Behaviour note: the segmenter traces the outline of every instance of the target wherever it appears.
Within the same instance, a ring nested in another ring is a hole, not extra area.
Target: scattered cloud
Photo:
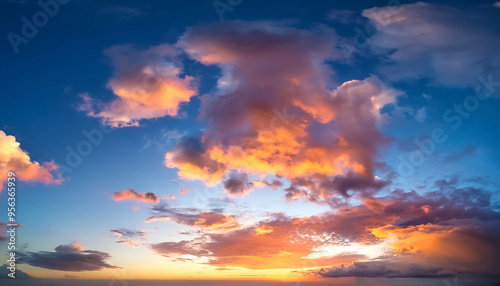
[[[437,190],[421,194],[411,191],[395,190],[382,197],[363,197],[362,204],[348,206],[315,216],[303,217],[290,217],[279,213],[269,214],[268,218],[252,225],[222,232],[207,230],[190,234],[196,237],[190,240],[152,244],[153,250],[172,259],[184,256],[219,267],[240,267],[252,269],[304,268],[304,265],[314,265],[320,275],[327,277],[444,277],[461,273],[491,275],[496,273],[494,260],[500,253],[500,213],[491,209],[491,193],[480,189],[455,187],[451,190],[445,190],[436,185]],[[183,221],[187,225],[194,225],[195,216],[179,216],[179,212],[167,211],[175,214],[173,220]],[[319,271],[319,267],[335,265],[335,267]],[[377,260],[365,262],[368,254]],[[346,268],[339,264],[352,265]]]
[[[141,202],[152,203],[156,203],[160,201],[156,194],[151,192],[146,193],[144,192],[138,193],[134,190],[130,189],[128,190],[124,190],[116,192],[114,194],[112,198],[116,201],[127,200],[131,200]]]
[[[31,161],[30,157],[27,152],[21,149],[19,144],[14,136],[8,135],[0,130],[0,192],[3,188],[3,184],[7,182],[9,172],[15,172],[17,181],[36,182],[41,182],[45,184],[62,184],[63,178],[57,173],[60,167],[53,162],[54,161],[41,163],[35,161]]]
[[[145,231],[134,230],[126,229],[120,228],[122,229],[118,229],[110,230],[110,232],[116,235],[119,239],[116,243],[122,243],[130,247],[134,248],[140,246],[140,241],[145,239],[148,235]]]
[[[181,104],[187,102],[197,93],[194,78],[187,76],[182,77],[182,63],[177,58],[179,51],[170,45],[163,44],[143,50],[137,50],[133,45],[121,45],[113,46],[103,52],[109,57],[114,68],[114,74],[107,85],[116,96],[110,103],[104,103],[91,97],[85,93],[80,95],[83,101],[79,107],[80,111],[86,112],[88,116],[100,118],[103,124],[116,127],[139,126],[140,119],[149,119],[167,116],[177,116]]]

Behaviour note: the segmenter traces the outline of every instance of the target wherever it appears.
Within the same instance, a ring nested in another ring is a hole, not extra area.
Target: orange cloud
[[[116,192],[114,194],[112,198],[116,201],[126,200],[130,200],[149,203],[156,203],[160,201],[156,194],[150,192],[146,193],[144,192],[138,193],[135,191],[131,189],[127,190],[124,190]]]
[[[195,237],[190,240],[153,244],[153,250],[166,257],[175,258],[185,256],[195,257],[199,263],[205,263],[219,267],[241,267],[250,269],[317,268],[343,263],[350,266],[323,270],[316,273],[326,277],[442,277],[464,273],[492,275],[496,273],[496,261],[500,254],[500,213],[490,208],[491,194],[485,191],[471,188],[454,188],[452,192],[429,192],[421,195],[413,191],[407,192],[396,190],[381,198],[366,197],[361,204],[354,206],[350,205],[315,216],[301,217],[289,217],[283,214],[270,214],[266,220],[231,230],[221,230],[205,227],[203,232],[185,232]],[[174,209],[154,208],[154,210],[179,223],[194,227],[198,224],[215,224],[228,214],[187,214]],[[198,220],[206,215],[208,219]]]
[[[46,162],[41,164],[35,161],[31,161],[28,153],[20,148],[20,143],[16,141],[16,137],[8,135],[0,130],[0,192],[2,189],[4,184],[7,180],[9,172],[14,172],[16,175],[16,180],[20,181],[35,182],[41,182],[45,184],[60,184],[63,180],[61,177],[55,174],[59,169],[60,167],[52,162]]]
[[[216,266],[233,267],[241,267],[249,269],[294,269],[318,267],[343,263],[351,263],[358,259],[363,259],[363,255],[349,253],[312,259],[308,256],[318,244],[317,239],[313,232],[309,232],[310,236],[303,236],[297,233],[296,228],[300,226],[301,220],[285,220],[277,219],[273,221],[260,223],[255,226],[222,233],[212,233],[201,238],[188,241],[159,243],[152,246],[153,250],[164,256],[173,258],[185,255],[191,255],[208,258],[208,264]]]
[[[335,88],[330,76],[334,72],[324,62],[340,57],[340,51],[335,50],[335,34],[330,30],[312,32],[270,23],[236,21],[230,25],[217,24],[189,29],[178,44],[193,58],[207,65],[216,65],[221,68],[222,76],[218,79],[217,90],[213,93],[202,97],[201,116],[209,120],[210,125],[199,139],[188,139],[193,142],[182,141],[165,155],[166,167],[179,169],[178,174],[183,179],[200,180],[212,185],[219,183],[232,171],[257,175],[275,175],[284,177],[290,181],[306,178],[322,188],[304,187],[319,199],[328,199],[335,191],[328,181],[335,176],[361,178],[364,183],[363,188],[379,187],[374,178],[374,160],[379,146],[388,142],[376,127],[383,119],[380,110],[387,104],[394,102],[399,92],[386,86],[376,77],[346,82]],[[249,36],[256,45],[247,46]],[[250,190],[240,190],[240,194],[247,194]]]
[[[171,46],[163,44],[151,47],[146,50],[139,51],[130,45],[122,45],[114,46],[105,51],[106,55],[110,57],[114,68],[114,76],[107,85],[117,97],[109,103],[103,103],[91,98],[86,94],[81,95],[84,102],[79,109],[86,112],[89,116],[101,118],[103,123],[115,127],[138,126],[141,119],[149,119],[177,115],[181,104],[187,102],[197,93],[194,78],[189,76],[181,77],[182,71],[182,64],[174,58],[180,53]]]
[[[442,267],[456,271],[482,273],[487,274],[495,273],[497,260],[500,254],[500,246],[479,227],[475,226],[438,225],[430,224],[413,226],[405,228],[393,226],[387,226],[379,228],[373,230],[373,234],[381,238],[388,239],[396,239],[391,244],[393,253],[397,255],[406,257],[408,262],[419,263],[427,266]]]

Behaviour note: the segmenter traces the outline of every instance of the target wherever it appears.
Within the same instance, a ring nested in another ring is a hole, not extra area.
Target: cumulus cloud
[[[144,231],[126,229],[120,228],[122,229],[118,229],[110,230],[110,232],[116,235],[119,239],[116,243],[122,243],[128,246],[133,247],[137,247],[140,245],[140,241],[144,239],[148,234]]]
[[[488,21],[488,17],[497,17],[484,12],[483,10],[480,18],[474,8],[465,11],[453,7],[437,4],[419,2],[414,3],[401,5],[394,13],[387,13],[386,7],[366,9],[363,13],[377,28],[377,33],[367,40],[373,53],[380,55],[384,55],[387,60],[380,68],[380,72],[392,80],[425,78],[436,84],[461,86],[479,83],[476,76],[498,73],[500,69],[500,57],[497,52],[500,48],[500,38],[497,31],[492,29],[492,25]]]
[[[146,193],[144,192],[138,193],[134,190],[132,189],[128,189],[130,190],[124,190],[116,192],[114,194],[112,198],[116,201],[127,200],[131,200],[141,202],[152,203],[156,203],[160,201],[156,194],[151,192]]]
[[[138,126],[141,119],[149,119],[177,115],[181,104],[187,102],[197,93],[194,78],[183,74],[181,61],[177,59],[179,52],[173,46],[163,44],[143,50],[137,50],[133,45],[118,45],[105,50],[104,54],[109,57],[114,69],[114,73],[107,85],[116,96],[111,102],[104,103],[92,98],[87,94],[81,94],[83,102],[78,109],[85,112],[90,116],[100,118],[104,124],[115,127]]]
[[[19,253],[19,255],[23,263],[47,269],[65,271],[95,271],[107,268],[118,268],[120,267],[109,265],[106,261],[111,257],[108,253],[92,250],[84,250],[82,246],[77,242],[75,242],[69,245],[61,245],[56,248],[55,252],[43,251],[39,252]]]
[[[3,189],[3,185],[7,180],[9,172],[15,172],[17,181],[36,182],[41,182],[45,184],[60,184],[63,180],[61,176],[56,172],[61,168],[53,162],[54,161],[41,163],[35,161],[31,161],[30,157],[27,152],[21,149],[19,144],[14,136],[8,135],[0,130],[0,191]]]
[[[202,97],[201,116],[208,120],[210,125],[199,139],[186,138],[166,154],[166,166],[179,169],[178,175],[184,179],[201,180],[213,184],[221,182],[232,171],[253,175],[278,175],[290,180],[300,177],[311,177],[319,185],[322,179],[337,175],[344,176],[350,171],[374,183],[374,161],[377,154],[377,148],[388,141],[376,128],[385,118],[379,111],[387,104],[393,103],[399,92],[386,86],[376,77],[345,82],[336,88],[332,78],[334,72],[325,62],[343,57],[337,48],[335,32],[324,27],[314,30],[303,30],[287,26],[282,23],[236,21],[228,25],[216,24],[191,28],[181,37],[178,46],[184,49],[191,57],[205,65],[216,65],[222,70],[214,93]],[[335,191],[331,190],[316,194],[321,199],[327,199]],[[230,176],[225,182],[233,182]]]

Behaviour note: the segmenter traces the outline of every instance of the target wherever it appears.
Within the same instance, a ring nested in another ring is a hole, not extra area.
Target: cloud
[[[9,172],[15,172],[17,181],[36,182],[41,182],[45,184],[60,184],[64,179],[56,172],[61,168],[53,162],[45,162],[41,164],[35,161],[31,161],[30,157],[27,152],[20,148],[20,143],[16,141],[16,137],[8,135],[0,130],[0,191],[2,190],[5,182],[7,182]]]
[[[336,48],[336,36],[333,30],[323,27],[313,31],[294,28],[281,23],[235,21],[230,24],[214,24],[190,28],[179,40],[178,46],[194,59],[206,65],[216,65],[222,70],[215,91],[202,97],[201,117],[209,121],[209,126],[198,139],[190,138],[183,140],[166,154],[166,167],[179,169],[178,175],[184,179],[204,181],[212,185],[219,183],[233,171],[250,175],[277,175],[289,180],[301,177],[311,177],[318,184],[330,176],[343,176],[352,171],[374,183],[373,166],[378,147],[389,142],[376,128],[387,117],[379,112],[386,104],[393,103],[399,92],[386,86],[376,77],[349,81],[338,86],[331,80],[334,72],[325,62],[342,58],[341,52]],[[335,190],[330,190],[316,194],[321,200],[332,196]],[[225,182],[233,182],[230,176]]]
[[[106,261],[111,257],[108,253],[92,250],[84,250],[82,246],[77,242],[75,242],[69,245],[61,245],[56,248],[54,252],[43,251],[39,252],[18,253],[23,263],[33,266],[47,269],[65,271],[95,271],[107,268],[118,268],[120,267],[109,265]]]
[[[420,122],[424,122],[426,120],[427,116],[427,114],[426,107],[419,108],[421,109],[416,110],[415,116],[414,116],[417,121]]]
[[[188,208],[170,208],[163,204],[160,204],[151,208],[154,215],[146,220],[146,223],[165,220],[171,220],[177,223],[187,225],[196,228],[229,231],[240,228],[238,222],[235,216],[222,214],[220,210],[212,211],[200,211],[196,209]]]
[[[190,137],[185,137],[179,141],[179,143],[165,155],[165,165],[170,168],[178,168],[180,169],[178,173],[179,177],[190,180],[195,179],[199,179],[205,181],[208,185],[213,185],[220,181],[224,177],[227,172],[226,166],[210,158],[206,151],[201,139],[197,137],[192,136]]]
[[[84,249],[79,242],[73,242],[72,244],[66,245],[59,245],[59,246],[55,248],[55,251],[59,253],[81,253]]]
[[[279,218],[266,222],[261,222],[254,226],[223,233],[210,233],[200,238],[196,238],[190,241],[168,242],[153,244],[151,249],[164,256],[174,259],[180,256],[188,255],[208,259],[207,264],[222,267],[227,266],[251,269],[286,269],[307,267],[316,263],[322,266],[327,265],[352,262],[365,256],[356,254],[345,254],[332,257],[323,257],[315,260],[307,257],[311,252],[317,242],[313,240],[318,237],[300,236],[291,222],[299,222],[285,218]]]
[[[426,78],[435,84],[456,86],[477,85],[477,76],[500,72],[500,57],[497,52],[500,48],[500,40],[497,31],[493,30],[488,19],[497,16],[483,10],[480,17],[474,7],[466,11],[444,5],[418,2],[411,4],[404,4],[391,13],[387,13],[387,7],[365,9],[362,14],[370,20],[377,28],[377,33],[367,40],[372,52],[378,55],[382,55],[388,60],[380,66],[379,71],[391,80]],[[489,43],[484,45],[479,43]]]
[[[227,180],[223,182],[224,188],[224,189],[229,195],[234,196],[243,196],[247,194],[251,191],[253,184],[248,182],[248,177],[246,174],[242,173],[232,172]]]
[[[120,239],[115,243],[122,243],[126,245],[135,248],[133,247],[138,247],[140,244],[140,240],[143,240],[148,235],[147,233],[143,231],[126,229],[120,228],[122,229],[118,229],[110,230],[110,232],[116,235]]]
[[[7,279],[11,280],[12,278],[7,275],[12,272],[9,269],[10,266],[6,264],[4,264],[0,266],[0,280],[3,279]],[[15,274],[15,279],[32,279],[32,277],[30,275],[16,267]]]
[[[134,190],[130,189],[128,190],[124,190],[116,192],[114,194],[112,198],[116,201],[127,200],[132,200],[140,202],[152,203],[156,203],[160,201],[156,194],[151,192],[146,193],[144,192],[138,193]]]
[[[426,266],[412,264],[410,265],[393,262],[392,264],[380,262],[357,262],[346,268],[343,264],[340,268],[336,267],[325,270],[326,269],[322,269],[316,273],[324,277],[368,277],[373,278],[373,277],[396,278],[426,278],[447,277],[457,275],[457,273],[451,272],[443,269],[426,267]]]
[[[345,206],[316,216],[298,217],[289,217],[283,214],[271,214],[264,220],[229,231],[220,232],[208,230],[192,233],[195,237],[190,240],[153,244],[152,248],[161,255],[171,258],[187,256],[196,261],[220,267],[241,267],[250,269],[311,268],[339,265],[331,269],[325,269],[318,274],[330,277],[441,277],[461,274],[492,275],[496,273],[494,261],[500,253],[500,213],[492,209],[492,194],[485,190],[456,186],[451,189],[439,189],[422,194],[411,191],[395,190],[386,195],[375,198],[367,195],[359,196],[362,204]],[[192,225],[195,218],[188,216],[185,225]],[[340,267],[341,263],[352,266],[345,268]],[[182,220],[180,215],[177,220]]]
[[[445,162],[450,163],[455,163],[461,159],[465,157],[472,156],[477,153],[476,148],[476,147],[470,144],[468,144],[463,147],[463,149],[458,152],[443,154],[442,157]]]
[[[179,194],[183,194],[181,195],[187,194],[190,190],[190,188],[184,188],[179,190]]]
[[[107,85],[117,97],[110,102],[104,103],[92,98],[86,94],[81,94],[83,101],[78,110],[86,112],[88,116],[100,118],[104,124],[115,127],[138,126],[141,119],[149,119],[167,116],[177,116],[181,104],[187,102],[197,93],[194,78],[189,76],[182,76],[182,63],[177,58],[179,51],[166,43],[143,50],[138,50],[131,45],[121,45],[113,46],[103,52],[110,58],[115,72]]]

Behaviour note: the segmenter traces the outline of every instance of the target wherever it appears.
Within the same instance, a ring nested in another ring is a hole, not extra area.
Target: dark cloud
[[[236,196],[241,196],[249,193],[251,188],[252,188],[253,184],[249,183],[247,174],[235,172],[231,172],[228,179],[227,180],[223,182],[224,188],[224,189],[229,195]]]
[[[75,242],[73,244],[67,245],[61,245],[57,247],[55,252],[43,251],[37,252],[19,253],[20,259],[23,263],[38,267],[54,270],[67,271],[95,271],[107,268],[119,268],[119,267],[111,265],[106,262],[110,257],[109,253],[92,250],[84,250],[82,246],[79,243]]]
[[[9,269],[9,265],[5,264],[0,266],[0,280],[3,279],[7,280],[8,279],[13,279],[7,275],[12,272]],[[16,267],[15,274],[15,279],[32,279],[32,277],[30,275],[23,271],[18,268],[20,267]]]
[[[376,277],[393,278],[425,278],[448,277],[453,276],[458,274],[448,270],[436,268],[431,268],[415,264],[406,265],[403,267],[408,269],[397,269],[402,267],[394,263],[376,262],[356,262],[352,265],[346,268],[343,264],[340,268],[335,267],[326,270],[322,269],[316,273],[324,277],[367,277],[372,278]]]

